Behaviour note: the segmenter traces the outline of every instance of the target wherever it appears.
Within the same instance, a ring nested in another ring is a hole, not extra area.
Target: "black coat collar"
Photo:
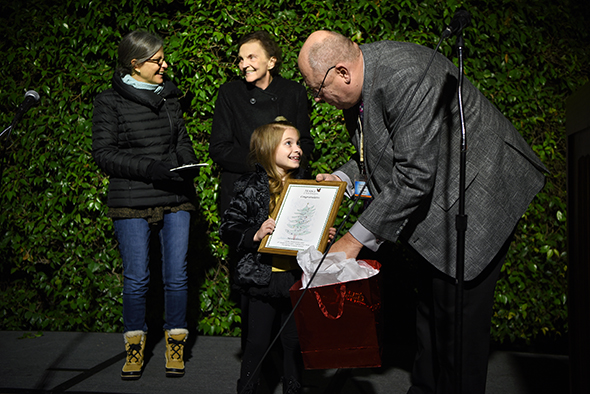
[[[165,99],[179,97],[181,94],[180,90],[169,80],[165,78],[163,90],[159,95],[152,91],[137,89],[123,82],[121,75],[117,72],[115,72],[112,79],[112,83],[114,90],[126,99],[130,100],[155,110],[159,109],[163,103]]]

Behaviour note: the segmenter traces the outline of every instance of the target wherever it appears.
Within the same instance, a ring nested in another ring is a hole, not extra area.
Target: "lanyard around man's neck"
[[[362,175],[366,176],[366,169],[364,159],[364,136],[363,132],[364,110],[364,106],[361,100],[359,107],[359,113],[358,117],[357,122],[359,133],[359,140],[360,170]]]

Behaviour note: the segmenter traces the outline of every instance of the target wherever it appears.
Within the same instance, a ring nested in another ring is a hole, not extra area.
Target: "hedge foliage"
[[[4,144],[6,148],[1,186],[0,241],[0,329],[45,330],[120,331],[122,270],[111,220],[104,216],[108,180],[91,158],[91,122],[94,96],[110,86],[118,42],[125,33],[140,28],[160,34],[166,41],[166,58],[171,65],[169,75],[186,94],[183,100],[186,123],[199,159],[212,164],[206,153],[217,90],[224,83],[237,77],[236,42],[244,34],[261,28],[274,34],[284,51],[283,77],[301,81],[295,59],[306,35],[319,28],[339,31],[360,44],[386,39],[414,42],[434,48],[442,30],[460,6],[472,14],[472,25],[465,31],[466,53],[465,74],[513,122],[550,170],[545,189],[535,198],[520,225],[497,288],[493,332],[494,340],[534,342],[546,338],[554,339],[567,333],[566,288],[567,276],[565,182],[565,99],[588,80],[590,59],[590,35],[584,23],[590,17],[589,6],[568,0],[452,0],[396,1],[368,0],[339,1],[291,0],[257,0],[250,2],[235,0],[137,0],[2,1],[0,52],[4,55],[5,75],[0,81],[0,124],[9,126],[25,91],[35,88],[41,95],[41,105],[28,113]],[[191,252],[191,321],[204,334],[239,335],[239,311],[228,286],[227,248],[219,241],[217,205],[218,167],[204,168],[195,182],[201,206],[193,221]],[[345,137],[341,113],[324,104],[313,104],[311,113],[318,158],[312,163],[314,172],[332,171],[354,152]],[[452,58],[453,40],[440,47],[444,54]],[[400,245],[392,245],[393,251],[405,255]],[[156,285],[154,292],[153,300],[160,299]]]

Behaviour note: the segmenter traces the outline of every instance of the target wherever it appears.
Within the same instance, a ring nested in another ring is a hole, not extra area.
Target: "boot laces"
[[[184,339],[180,340],[177,340],[171,337],[168,338],[168,343],[170,346],[170,350],[171,352],[170,357],[173,359],[180,359],[183,357],[180,353],[184,347],[185,341]]]
[[[128,362],[131,363],[139,363],[141,360],[141,344],[128,344],[127,357]]]

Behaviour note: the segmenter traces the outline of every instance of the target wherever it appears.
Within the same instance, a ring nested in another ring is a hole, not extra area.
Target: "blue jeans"
[[[186,315],[188,286],[187,263],[187,257],[190,221],[190,213],[186,211],[165,214],[163,222],[153,225],[148,224],[147,219],[120,219],[114,220],[114,228],[123,262],[124,281],[123,286],[123,310],[124,332],[140,330],[147,331],[147,326],[145,321],[146,307],[146,295],[148,290],[150,277],[149,264],[149,247],[151,231],[158,231],[162,254],[162,275],[164,287],[165,307],[165,320],[164,329],[187,328]]]

